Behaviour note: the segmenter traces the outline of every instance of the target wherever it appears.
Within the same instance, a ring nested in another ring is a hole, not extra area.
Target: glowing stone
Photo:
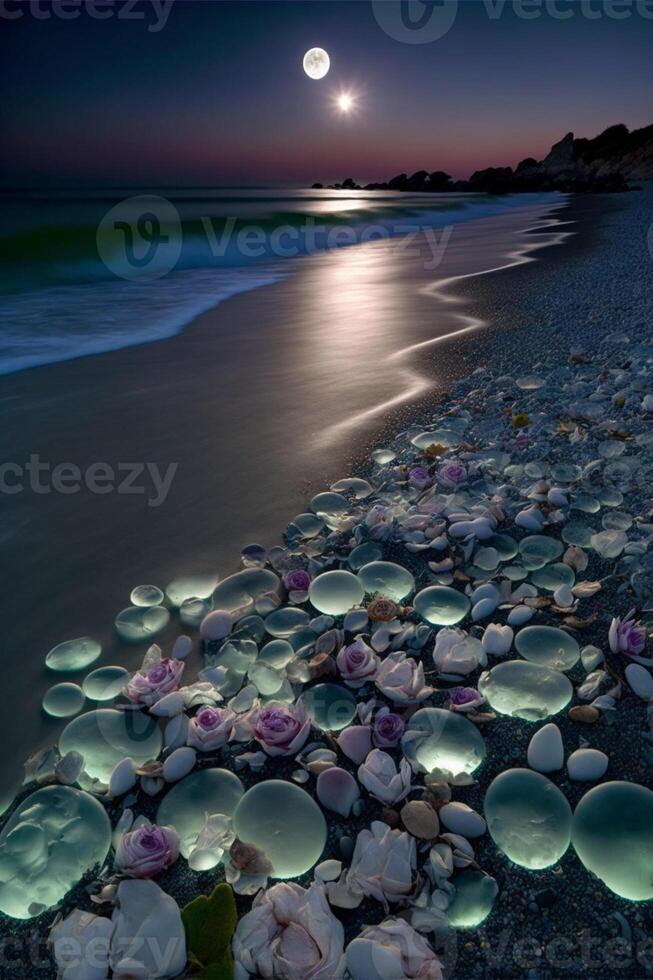
[[[264,645],[259,652],[257,658],[257,663],[262,663],[275,669],[281,669],[293,660],[295,655],[295,651],[289,642],[284,639],[275,639]]]
[[[268,570],[259,568],[249,568],[228,577],[217,586],[213,594],[213,604],[215,609],[233,612],[237,610],[250,611],[256,601],[266,595],[271,594],[277,595],[280,587],[280,581],[277,575]]]
[[[306,690],[301,696],[301,700],[309,717],[315,726],[326,731],[338,731],[346,727],[354,717],[356,710],[356,700],[353,694],[346,688],[337,684],[323,683]]]
[[[244,788],[241,781],[235,774],[219,767],[195,772],[178,782],[163,799],[157,811],[157,823],[161,826],[174,826],[180,836],[180,851],[183,857],[187,859],[195,844],[198,836],[204,826],[206,815],[223,814],[228,817],[232,817],[244,793]]]
[[[91,868],[103,862],[108,852],[111,841],[111,825],[102,805],[89,794],[65,786],[48,786],[28,796],[12,815],[0,836],[0,911],[13,918],[28,919],[57,904]]]
[[[125,641],[135,643],[147,641],[166,627],[170,619],[170,612],[162,606],[130,606],[120,612],[115,621],[115,628],[120,638]]]
[[[350,572],[342,570],[326,571],[318,576],[311,582],[309,590],[309,600],[318,611],[332,615],[342,615],[354,606],[358,606],[364,598],[364,589],[358,578]]]
[[[528,661],[561,671],[568,671],[576,664],[580,656],[580,649],[576,640],[564,631],[554,627],[542,626],[528,626],[518,632],[515,638],[515,648]]]
[[[446,586],[433,586],[424,589],[418,593],[413,602],[415,610],[425,619],[432,624],[446,626],[452,626],[464,619],[470,608],[470,600],[462,593]]]
[[[353,477],[340,480],[331,486],[331,490],[340,493],[348,493],[352,495],[357,499],[361,500],[371,496],[373,492],[373,488],[368,481],[360,478]]]
[[[348,563],[353,570],[357,571],[365,565],[378,560],[383,556],[383,548],[377,543],[372,541],[368,541],[355,547],[350,553],[348,557]]]
[[[82,689],[86,697],[95,701],[106,701],[111,700],[120,694],[125,684],[131,675],[125,668],[118,666],[104,666],[93,671],[83,680]]]
[[[317,536],[324,528],[324,521],[315,514],[311,513],[303,513],[296,516],[287,529],[287,533],[290,538],[302,537],[305,538],[312,538]]]
[[[58,672],[74,672],[82,670],[98,659],[101,653],[101,644],[89,637],[81,637],[76,639],[65,641],[57,645],[47,654],[45,662],[49,669]]]
[[[365,592],[380,595],[398,602],[410,594],[415,589],[415,581],[413,575],[402,566],[392,562],[380,561],[374,561],[363,566],[358,573],[359,580],[363,586]]]
[[[500,713],[530,721],[537,721],[555,714],[563,709],[571,700],[573,688],[567,677],[561,672],[542,665],[525,661],[510,660],[500,663],[490,670],[482,674],[479,680],[478,688],[493,709]]]
[[[387,465],[396,458],[396,454],[392,450],[381,448],[373,451],[371,455],[372,459],[377,465],[382,466]]]
[[[208,614],[212,609],[212,604],[210,599],[189,598],[184,600],[179,608],[179,619],[181,624],[193,629],[197,629]]]
[[[298,629],[307,626],[310,620],[309,614],[303,610],[294,606],[289,606],[276,610],[265,618],[265,627],[267,632],[271,635],[280,638],[285,638],[289,636]]]
[[[134,588],[131,593],[130,598],[131,603],[136,606],[152,606],[161,604],[165,597],[163,591],[157,587],[152,585],[141,585]]]
[[[498,884],[493,877],[471,870],[465,870],[454,879],[455,894],[446,911],[449,922],[454,928],[474,928],[481,924],[487,917],[491,911],[499,891]]]
[[[519,544],[519,551],[525,565],[532,570],[539,569],[549,562],[554,560],[561,555],[564,549],[563,544],[556,538],[548,537],[544,535],[532,535],[523,539]]]
[[[178,577],[168,584],[165,590],[169,602],[175,607],[181,606],[184,601],[190,598],[206,599],[210,597],[217,583],[217,575],[193,575]]]
[[[594,787],[583,796],[575,810],[572,827],[572,843],[583,865],[604,882],[611,891],[624,898],[634,901],[647,901],[653,898],[653,792],[640,784],[621,781],[612,781]]]
[[[162,739],[156,720],[138,711],[122,711],[104,708],[88,712],[76,718],[66,726],[59,740],[59,749],[62,755],[74,750],[84,756],[84,769],[89,776],[108,784],[110,774],[117,763],[127,757],[131,757],[137,766],[156,758],[161,751]]]
[[[492,781],[485,796],[484,810],[489,832],[498,848],[515,864],[533,870],[545,868],[555,864],[567,850],[571,837],[572,815],[570,805],[561,791],[546,776],[528,769],[517,768],[504,771]]]
[[[573,587],[575,580],[575,575],[570,566],[564,563],[553,563],[536,570],[531,575],[531,581],[536,587],[545,589],[554,593],[558,587],[562,585]]]
[[[486,748],[484,740],[476,726],[460,714],[443,709],[430,707],[418,710],[407,722],[407,728],[401,740],[402,750],[411,763],[416,763],[422,771],[430,773],[439,770],[457,775],[462,773],[471,774],[479,767],[486,755]]]
[[[313,511],[317,514],[324,517],[329,517],[342,516],[348,513],[352,508],[352,506],[345,496],[339,493],[327,491],[318,494],[312,498],[310,505]]]
[[[252,787],[240,800],[233,817],[233,827],[239,839],[254,845],[264,852],[273,865],[273,877],[287,879],[303,874],[313,867],[320,857],[326,843],[327,831],[326,822],[321,810],[308,793],[293,783],[280,780],[267,780]]]
[[[82,690],[78,685],[71,683],[62,683],[54,686],[47,691],[42,702],[42,706],[45,712],[53,717],[66,718],[78,714],[84,704],[85,696]]]

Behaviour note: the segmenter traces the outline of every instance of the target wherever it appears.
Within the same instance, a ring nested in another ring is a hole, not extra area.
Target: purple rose
[[[451,711],[466,712],[474,709],[484,702],[484,698],[476,689],[469,687],[459,687],[451,690],[449,707]]]
[[[116,850],[115,863],[122,874],[135,878],[150,878],[172,865],[179,855],[179,835],[173,827],[161,827],[155,824],[145,823],[134,830],[125,834],[121,837]]]
[[[227,708],[221,709],[208,706],[201,709],[196,716],[191,719],[188,726],[187,745],[203,752],[211,751],[223,747],[227,742],[231,734],[236,716],[235,712]]]
[[[420,489],[422,489],[431,484],[431,478],[427,470],[423,467],[418,466],[410,469],[408,475],[408,480],[410,484]]]
[[[336,658],[336,665],[346,685],[353,688],[360,688],[368,681],[374,680],[380,663],[379,658],[374,652],[360,637],[352,644],[342,647]]]
[[[127,683],[123,689],[123,694],[133,702],[150,707],[166,695],[178,689],[184,668],[183,662],[173,658],[164,658],[143,672],[137,672]]]
[[[284,584],[289,591],[299,591],[304,592],[308,591],[311,581],[311,577],[308,572],[303,569],[295,569],[286,573],[283,577]]]
[[[608,637],[610,649],[614,653],[622,653],[627,656],[638,657],[644,652],[646,641],[646,632],[644,627],[634,619],[635,612],[633,608],[624,619],[614,617],[610,626]]]
[[[281,703],[270,703],[262,709],[256,708],[249,714],[247,721],[253,736],[257,739],[266,753],[271,756],[292,755],[299,751],[307,740],[310,730],[310,722],[300,701],[293,705],[288,705]]]
[[[465,482],[467,478],[467,472],[465,467],[461,462],[452,461],[441,466],[437,473],[438,482],[442,484],[445,488],[453,489],[459,486]]]
[[[388,712],[379,716],[375,719],[373,737],[375,746],[383,748],[396,746],[404,733],[405,725],[403,719],[398,715],[392,712]]]

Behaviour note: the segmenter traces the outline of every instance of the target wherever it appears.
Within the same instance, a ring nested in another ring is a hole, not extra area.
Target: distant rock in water
[[[468,180],[454,181],[443,171],[420,170],[409,176],[405,173],[398,174],[387,181],[366,184],[364,190],[392,190],[416,193],[469,191],[494,194],[543,191],[582,192],[617,192],[629,190],[629,181],[653,179],[653,125],[630,132],[623,123],[609,127],[593,139],[577,138],[570,132],[554,145],[542,162],[529,157],[521,161],[514,170],[510,167],[491,167],[474,172]],[[329,185],[333,189],[362,189],[349,176],[341,184]],[[313,188],[321,188],[323,184],[315,183]]]

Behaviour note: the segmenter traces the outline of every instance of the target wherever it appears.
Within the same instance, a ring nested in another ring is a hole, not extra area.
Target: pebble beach
[[[370,980],[462,978],[645,977],[653,975],[653,790],[653,433],[653,305],[651,237],[653,187],[620,196],[575,197],[559,216],[577,236],[531,263],[454,284],[461,308],[486,326],[440,344],[422,345],[421,368],[438,379],[437,391],[389,410],[366,452],[352,455],[351,471],[313,494],[274,547],[243,543],[240,568],[208,590],[185,578],[174,588],[138,587],[118,628],[131,641],[153,641],[140,665],[65,727],[56,747],[32,757],[24,784],[0,823],[1,977],[259,977]],[[96,666],[89,642],[58,651],[63,685]],[[212,903],[188,906],[226,881]],[[198,941],[203,927],[218,935],[220,942]],[[201,651],[198,676],[186,658]]]

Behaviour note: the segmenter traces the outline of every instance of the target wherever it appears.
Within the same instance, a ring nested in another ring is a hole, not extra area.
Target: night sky
[[[361,181],[382,179],[401,171],[444,169],[458,178],[487,165],[513,165],[528,154],[539,158],[567,131],[591,137],[610,124],[624,121],[631,129],[653,122],[650,93],[653,89],[653,2],[647,20],[629,0],[613,0],[613,9],[626,17],[608,16],[598,0],[581,4],[558,0],[558,7],[574,14],[561,21],[542,10],[536,19],[520,19],[509,1],[498,18],[488,15],[498,4],[471,0],[459,3],[455,21],[444,37],[426,44],[402,43],[383,31],[368,0],[313,2],[224,2],[176,0],[164,27],[156,32],[157,14],[147,0],[136,8],[144,20],[118,19],[124,0],[96,5],[112,12],[110,19],[96,21],[80,8],[76,19],[37,19],[28,5],[5,0],[4,8],[24,14],[15,20],[0,18],[1,139],[0,181],[5,185],[228,185],[303,184],[352,176]],[[308,80],[300,67],[304,51],[315,44],[329,50],[332,72],[320,82]],[[357,111],[346,117],[334,110],[332,99],[343,90],[356,94]]]

